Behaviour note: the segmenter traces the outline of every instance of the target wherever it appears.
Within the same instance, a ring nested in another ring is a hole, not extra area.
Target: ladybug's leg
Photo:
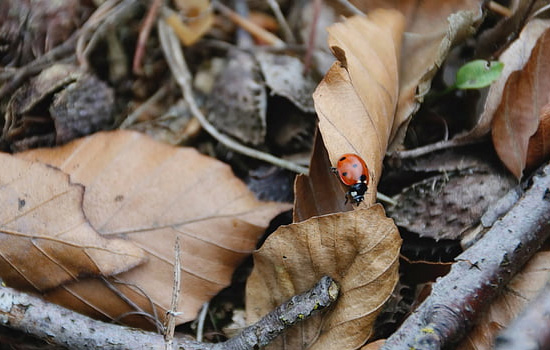
[[[338,174],[338,171],[336,167],[331,167],[330,170],[332,173]]]

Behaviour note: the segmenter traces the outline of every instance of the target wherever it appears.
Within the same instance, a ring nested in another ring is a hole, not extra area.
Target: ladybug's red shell
[[[345,185],[351,186],[357,183],[364,183],[368,184],[369,178],[369,172],[365,162],[362,158],[355,154],[348,153],[341,156],[338,161],[336,169],[341,180]]]

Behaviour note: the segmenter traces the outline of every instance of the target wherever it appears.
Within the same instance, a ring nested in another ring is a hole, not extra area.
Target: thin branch
[[[247,31],[255,37],[260,39],[264,42],[277,47],[284,47],[286,46],[285,42],[280,39],[275,35],[240,15],[220,2],[218,1],[213,1],[212,3],[215,8],[232,21]]]
[[[176,323],[176,318],[179,314],[177,311],[178,302],[180,293],[181,283],[181,258],[180,239],[178,235],[176,238],[174,250],[175,250],[174,279],[170,309],[167,313],[165,321],[165,330],[164,334],[165,342],[165,349],[169,350],[173,347],[174,334]]]
[[[98,321],[35,297],[0,285],[0,322],[4,326],[31,334],[50,343],[76,350],[92,349],[115,350],[157,350],[165,347],[164,335]],[[183,338],[174,339],[173,349],[184,350],[252,350],[265,345],[280,334],[287,328],[330,306],[337,299],[339,288],[330,277],[325,276],[310,290],[294,297],[281,305],[254,324],[244,329],[241,334],[223,343],[213,344],[199,342]]]
[[[145,52],[146,43],[151,31],[153,25],[158,15],[158,12],[164,0],[153,0],[148,11],[139,34],[134,57],[132,69],[134,74],[138,75],[143,72],[141,66],[142,62]]]
[[[426,350],[446,348],[459,341],[472,325],[476,318],[499,292],[522,267],[525,263],[540,247],[550,234],[550,165],[533,177],[533,185],[502,219],[496,222],[492,227],[476,244],[458,256],[449,273],[434,284],[431,295],[420,306],[387,341],[381,350],[407,349]]]
[[[181,87],[183,95],[192,113],[199,121],[202,127],[213,137],[218,141],[230,149],[234,151],[256,159],[261,160],[298,173],[307,173],[309,169],[274,156],[243,145],[221,133],[211,124],[210,124],[197,105],[195,100],[191,82],[191,76],[183,55],[178,39],[169,26],[161,20],[158,24],[159,35],[164,54],[172,72],[177,82]]]
[[[290,44],[294,44],[297,42],[295,37],[279,6],[278,2],[275,0],[267,0],[267,1],[277,20],[281,28],[281,30],[286,42]]]

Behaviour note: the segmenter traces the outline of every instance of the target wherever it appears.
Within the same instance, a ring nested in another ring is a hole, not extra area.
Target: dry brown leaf
[[[391,132],[398,98],[398,60],[404,21],[403,17],[399,12],[390,10],[379,10],[371,12],[367,18],[356,16],[329,27],[329,45],[340,62],[334,63],[317,88],[314,94],[315,107],[319,117],[319,128],[332,164],[344,153],[357,153],[366,161],[371,173],[370,189],[365,198],[366,204],[372,204],[375,199],[377,183],[381,173],[383,159]]]
[[[494,339],[498,332],[509,325],[509,324],[538,293],[544,287],[550,276],[549,272],[550,268],[550,252],[546,250],[538,253],[528,262],[521,272],[516,275],[506,288],[504,292],[494,301],[470,333],[457,348],[460,350],[486,350],[493,349],[493,345]]]
[[[315,137],[314,145],[309,168],[309,175],[301,174],[296,177],[294,188],[295,198],[293,214],[293,222],[300,222],[312,217],[350,210],[353,208],[351,203],[346,204],[343,186],[338,177],[329,170],[332,166],[325,148],[324,147],[322,137],[318,132]]]
[[[550,29],[547,29],[537,41],[528,61],[522,70],[513,72],[509,77],[504,88],[501,102],[495,113],[492,125],[492,140],[499,157],[509,170],[519,179],[521,177],[526,164],[527,148],[530,138],[537,131],[542,107],[549,102],[550,78]]]
[[[0,277],[9,286],[29,290],[44,291],[85,276],[110,276],[128,270],[145,261],[145,253],[129,241],[118,239],[107,239],[99,235],[89,224],[82,210],[83,187],[69,181],[68,175],[58,170],[40,163],[22,160],[0,152],[2,167],[0,174],[0,202],[2,206],[0,213]]]
[[[463,135],[458,135],[456,139],[477,138],[486,134],[490,131],[491,124],[497,109],[501,103],[504,87],[510,76],[514,72],[520,70],[525,66],[538,39],[547,28],[550,28],[550,21],[546,20],[534,19],[525,26],[516,40],[500,55],[499,59],[504,65],[502,72],[498,80],[491,84],[484,106],[483,111],[475,127],[470,131]]]
[[[362,347],[361,350],[377,350],[385,343],[385,339],[382,339],[375,341],[368,344]]]
[[[150,261],[138,268],[117,276],[118,282],[111,280],[112,285],[146,311],[151,312],[150,301],[143,296],[144,292],[158,308],[158,316],[163,318],[171,299],[174,263],[174,244],[176,237],[180,236],[182,273],[178,311],[183,313],[178,322],[192,320],[203,303],[229,284],[234,269],[255,247],[257,240],[273,216],[287,208],[287,204],[265,203],[259,202],[240,180],[235,177],[227,165],[200,154],[194,149],[174,147],[159,143],[139,133],[124,131],[100,133],[60,148],[35,150],[19,155],[24,158],[39,160],[56,166],[69,173],[72,181],[83,184],[86,189],[83,206],[85,214],[94,228],[106,236],[126,236],[147,252]],[[105,315],[113,318],[133,310],[101,281],[89,280],[67,286],[47,297],[63,304],[79,306],[78,310],[96,315]]]
[[[281,227],[267,239],[263,246],[254,255],[254,269],[247,283],[247,321],[251,323],[270,311],[277,305],[293,296],[310,288],[322,275],[329,275],[339,283],[341,291],[334,308],[327,313],[315,316],[291,328],[271,345],[271,349],[355,349],[363,345],[371,334],[375,318],[393,290],[398,279],[398,260],[401,241],[398,231],[392,220],[386,217],[380,204],[369,208],[313,218],[303,222]]]
[[[482,20],[482,0],[430,0],[421,2],[410,0],[395,0],[391,1],[381,0],[370,0],[368,1],[353,1],[356,5],[370,16],[370,11],[379,8],[391,8],[399,11],[406,17],[406,26],[401,51],[399,67],[399,99],[396,113],[393,123],[390,150],[398,149],[401,145],[411,116],[417,111],[424,97],[429,91],[432,79],[453,46],[473,34],[476,26]]]
[[[550,103],[547,104],[541,109],[540,120],[538,128],[534,135],[530,138],[528,146],[526,162],[526,169],[532,169],[538,166],[550,156]]]

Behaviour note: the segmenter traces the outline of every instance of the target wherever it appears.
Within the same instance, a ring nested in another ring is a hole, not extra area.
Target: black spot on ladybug
[[[342,157],[338,160],[340,161],[344,161],[346,158],[347,157]]]
[[[357,162],[356,164],[355,162],[352,166],[353,168],[357,168],[358,166]]]
[[[367,181],[366,180],[366,175],[364,174],[363,173],[360,177],[360,181],[363,182]]]
[[[347,172],[344,172],[343,171],[342,176],[346,177],[348,174]]]

